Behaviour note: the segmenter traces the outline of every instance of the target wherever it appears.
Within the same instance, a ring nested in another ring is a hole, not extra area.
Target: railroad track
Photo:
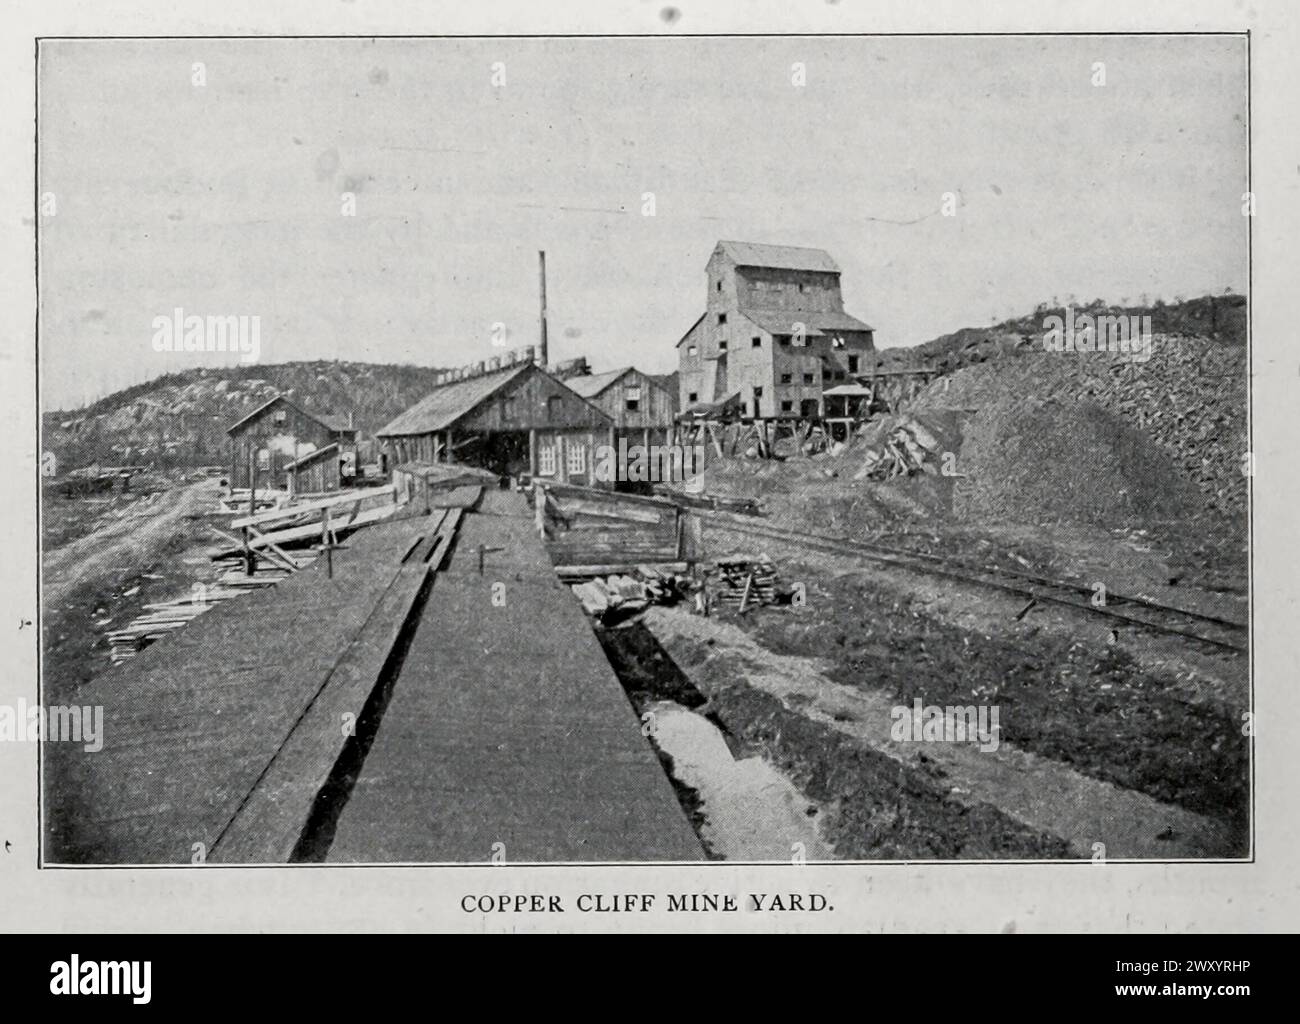
[[[855,558],[1021,596],[1029,602],[1017,617],[1021,617],[1036,603],[1069,607],[1112,622],[1177,637],[1221,651],[1242,654],[1248,652],[1248,626],[1244,623],[1171,606],[1144,597],[1107,591],[1104,605],[1093,604],[1094,590],[1083,585],[1001,567],[984,566],[957,559],[820,534],[774,528],[750,517],[731,513],[696,510],[708,520],[718,522],[736,531],[817,551]]]

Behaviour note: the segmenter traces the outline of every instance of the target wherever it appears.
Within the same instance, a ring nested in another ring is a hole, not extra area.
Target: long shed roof
[[[533,368],[532,363],[521,363],[509,367],[460,380],[437,387],[417,403],[400,414],[377,432],[377,437],[419,435],[448,428],[497,392]]]

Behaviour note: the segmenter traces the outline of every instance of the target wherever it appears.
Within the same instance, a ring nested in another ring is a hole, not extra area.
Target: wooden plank
[[[167,638],[87,682],[81,692],[87,702],[114,708],[113,728],[105,733],[103,750],[89,754],[73,743],[47,754],[47,863],[190,863],[193,843],[202,842],[209,852],[346,649],[372,613],[399,567],[398,558],[425,523],[411,520],[368,530],[337,557],[333,581],[316,574],[288,574],[278,586],[257,588],[234,603],[223,602],[179,629],[144,628]]]
[[[527,510],[516,515],[468,515],[447,568],[438,574],[385,713],[347,802],[343,802],[326,862],[488,862],[497,841],[518,861],[699,860],[701,848],[577,599],[556,581]],[[506,549],[497,559],[510,567],[510,597],[502,607],[489,606],[476,555],[480,546]]]
[[[391,484],[382,487],[361,489],[338,494],[332,497],[295,505],[290,505],[234,520],[229,524],[233,529],[250,525],[254,526],[307,513],[314,512],[344,504],[380,497],[390,497],[395,494],[395,486]]]
[[[320,530],[318,522],[312,524],[266,533],[251,543],[254,549],[267,539],[281,544],[296,540],[319,536]],[[387,505],[380,508],[363,511],[349,525],[350,529],[376,522],[392,516],[396,510],[396,505]],[[229,552],[221,551],[212,556],[217,558],[225,557]]]
[[[218,862],[281,863],[288,862],[306,827],[317,795],[328,779],[349,737],[341,727],[343,713],[351,714],[357,722],[383,678],[383,672],[402,633],[419,613],[417,601],[427,577],[439,569],[445,551],[458,529],[462,513],[459,509],[437,516],[435,525],[416,539],[416,543],[433,534],[437,543],[425,560],[399,561],[390,583],[368,619],[324,679],[314,699],[214,847],[211,859]],[[413,543],[406,548],[408,554],[417,546]]]

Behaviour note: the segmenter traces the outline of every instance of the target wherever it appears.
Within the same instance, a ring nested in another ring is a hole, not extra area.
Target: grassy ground
[[[995,705],[1000,708],[1002,741],[1066,764],[1085,774],[1227,822],[1244,845],[1249,815],[1249,739],[1243,733],[1240,709],[1188,701],[1173,678],[1143,670],[1123,647],[1075,641],[1044,630],[1028,641],[959,629],[935,617],[926,604],[883,590],[859,572],[819,579],[814,571],[786,561],[781,570],[790,577],[812,580],[807,607],[796,616],[781,608],[759,610],[736,620],[774,653],[816,657],[831,662],[830,678],[849,686],[882,688],[906,706],[919,697],[925,705]]]
[[[903,765],[783,706],[779,700],[736,680],[703,673],[693,677],[707,692],[701,694],[644,627],[634,624],[600,633],[607,654],[638,709],[646,702],[665,698],[703,711],[722,731],[737,758],[760,753],[786,775],[804,795],[825,810],[825,839],[835,847],[837,857],[848,859],[1056,859],[1070,856],[1065,842],[1025,829],[989,805],[968,806],[948,797],[943,779]],[[693,793],[678,794],[698,831],[701,811]]]

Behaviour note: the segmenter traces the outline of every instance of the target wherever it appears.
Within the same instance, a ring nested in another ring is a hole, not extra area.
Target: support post
[[[539,537],[545,540],[545,509],[546,497],[545,488],[534,479],[533,489],[534,493],[534,512],[535,524]]]
[[[699,561],[703,552],[702,531],[702,519],[693,512],[679,509],[677,527],[678,543],[677,560],[687,562],[689,566]]]
[[[249,447],[249,516],[255,515],[255,473],[256,451],[254,446]],[[255,569],[255,559],[251,548],[249,527],[245,527],[243,531],[245,568],[245,575],[253,576]]]

